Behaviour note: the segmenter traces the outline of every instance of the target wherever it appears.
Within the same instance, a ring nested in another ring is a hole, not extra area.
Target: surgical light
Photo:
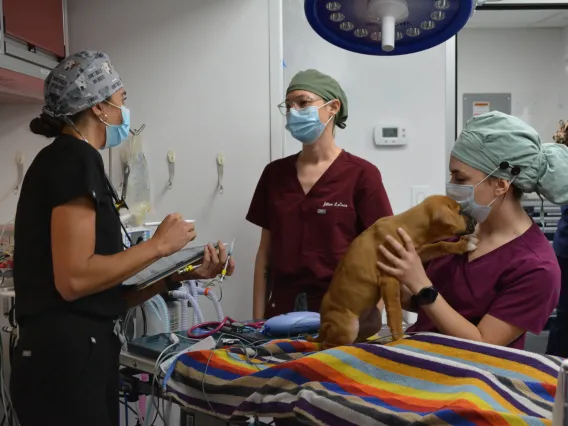
[[[312,27],[323,39],[336,46],[357,53],[382,56],[403,55],[423,51],[445,42],[459,32],[466,24],[472,15],[478,0],[342,0],[338,1],[320,0],[305,0],[305,13],[308,21]]]

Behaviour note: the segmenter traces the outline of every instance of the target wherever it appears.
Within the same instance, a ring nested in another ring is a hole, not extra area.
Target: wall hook
[[[143,124],[140,128],[136,130],[137,129],[130,129],[130,132],[135,136],[139,135],[145,128],[146,126],[146,124]]]
[[[222,153],[218,153],[217,156],[216,161],[217,165],[218,181],[218,192],[222,195],[224,190],[223,185],[224,163],[225,159],[224,160],[224,156]]]
[[[24,176],[24,161],[25,163],[24,155],[22,151],[17,151],[15,160],[17,169],[18,178],[18,182],[15,188],[14,189],[14,194],[17,195],[20,189],[23,182]]]
[[[174,151],[170,149],[167,154],[168,167],[169,175],[169,180],[167,186],[167,190],[171,190],[173,186],[174,177],[175,173],[175,158],[176,156]]]

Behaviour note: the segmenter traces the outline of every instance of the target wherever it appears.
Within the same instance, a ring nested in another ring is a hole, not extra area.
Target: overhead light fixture
[[[494,3],[502,1],[503,0],[477,0],[477,6],[482,6],[486,3]]]
[[[465,25],[472,15],[478,0],[340,0],[336,1],[324,0],[305,0],[305,13],[308,21],[314,30],[324,39],[335,46],[357,53],[382,56],[404,55],[423,51],[443,43],[459,32]]]

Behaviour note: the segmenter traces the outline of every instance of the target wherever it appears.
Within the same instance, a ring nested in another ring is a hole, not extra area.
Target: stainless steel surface
[[[562,420],[561,424],[564,426],[568,426],[568,369],[568,364],[566,361],[561,365],[562,371],[562,378],[564,386],[563,387],[564,400],[563,401]]]
[[[446,139],[445,143],[446,149],[446,167],[448,166],[451,154],[457,135],[456,95],[456,81],[457,77],[456,60],[457,40],[455,35],[445,43],[446,55],[445,98],[445,135]]]
[[[180,406],[179,426],[226,426],[228,423],[220,419],[201,413],[188,410]],[[120,356],[120,364],[123,366],[132,368],[143,373],[154,374],[155,370],[155,361],[150,359],[138,356],[130,353],[126,350],[122,350]]]
[[[155,368],[155,361],[150,359],[141,357],[130,353],[126,350],[122,350],[120,356],[120,364],[124,366],[136,369],[142,372],[150,374],[154,374]]]
[[[37,49],[35,53],[29,51],[26,44],[5,35],[3,23],[4,19],[2,5],[2,0],[0,0],[0,31],[0,68],[4,68],[16,72],[44,80],[49,73],[51,69],[57,65],[58,60],[55,56]],[[63,0],[64,28],[66,48],[67,48],[67,1]]]
[[[57,59],[53,55],[47,54],[38,49],[37,49],[35,53],[28,50],[28,46],[24,43],[15,39],[5,36],[5,53],[10,56],[50,69],[53,69],[58,63]]]

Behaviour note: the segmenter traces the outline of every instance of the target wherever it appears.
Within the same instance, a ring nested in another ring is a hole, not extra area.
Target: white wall
[[[559,89],[562,104],[568,108],[568,27],[562,28],[560,39],[561,39],[561,43],[559,55],[562,59],[561,73]],[[564,120],[568,120],[568,111],[564,111]]]
[[[565,70],[566,66],[561,29],[493,29],[489,30],[473,29],[463,30],[458,36],[458,129],[462,129],[462,101],[464,93],[512,93],[512,115],[518,116],[534,127],[540,134],[543,142],[551,142],[559,120],[568,118],[568,99],[565,95],[568,78]]]
[[[70,50],[96,49],[108,52],[126,83],[134,128],[147,123],[143,136],[155,198],[153,218],[160,219],[169,212],[177,211],[197,221],[199,243],[220,238],[226,240],[236,238],[235,255],[238,262],[237,272],[225,287],[225,311],[236,318],[250,317],[253,267],[259,232],[244,219],[256,182],[269,158],[270,137],[269,110],[276,107],[269,98],[268,4],[261,0],[176,1],[164,6],[152,0],[101,1],[97,3],[69,0]],[[320,39],[309,27],[303,16],[303,0],[285,0],[284,5],[284,33],[285,85],[298,70],[313,67],[337,77],[348,94],[350,111],[348,129],[338,132],[338,141],[345,149],[376,164],[382,172],[394,210],[400,212],[411,206],[411,186],[428,186],[433,193],[443,193],[446,179],[445,140],[446,49],[444,45],[410,56],[383,58],[364,56],[341,50]],[[44,139],[33,136],[27,129],[28,122],[39,112],[39,107],[1,107],[0,133],[2,177],[0,181],[0,197],[10,191],[16,179],[14,160],[16,149],[25,151],[27,163],[45,143]],[[378,149],[373,145],[372,132],[375,124],[407,126],[411,144],[401,149]],[[219,150],[226,155],[224,194],[215,194],[217,179],[215,157]],[[166,154],[169,148],[177,152],[176,179],[172,191],[164,191],[168,177]],[[17,200],[13,197],[0,206],[0,223],[12,218]],[[117,151],[113,170],[115,184],[120,183],[119,156]],[[286,154],[294,153],[300,146],[287,136]]]
[[[149,165],[155,203],[152,218],[160,221],[168,212],[180,211],[187,218],[195,219],[198,233],[197,244],[219,239],[230,241],[235,238],[235,258],[238,264],[236,274],[224,287],[223,308],[230,317],[245,319],[252,315],[252,287],[253,265],[260,234],[259,230],[244,220],[255,186],[263,168],[269,161],[269,139],[268,6],[264,0],[219,0],[211,2],[200,0],[171,1],[166,4],[152,0],[103,0],[96,2],[70,0],[69,5],[69,28],[72,51],[83,49],[96,49],[107,52],[125,82],[133,127],[148,124],[143,134],[145,151]],[[173,190],[165,191],[168,175],[166,156],[169,148],[176,152],[176,168]],[[216,152],[225,154],[224,194],[216,194],[217,181]],[[114,157],[113,179],[116,185],[120,184],[119,152]],[[213,310],[203,302],[207,318],[214,319]]]
[[[411,207],[411,186],[428,186],[433,193],[444,193],[448,173],[446,167],[445,87],[446,75],[446,49],[445,45],[412,55],[384,58],[357,54],[337,48],[318,36],[308,24],[303,11],[303,0],[284,0],[284,39],[285,81],[287,85],[296,72],[309,68],[315,68],[336,78],[342,86],[349,100],[349,117],[346,130],[337,130],[337,142],[344,149],[375,164],[381,171],[395,213],[403,211]],[[376,148],[373,142],[373,129],[375,125],[398,125],[407,127],[409,145],[401,148]],[[302,146],[287,134],[285,148],[288,155],[298,151]]]
[[[18,195],[13,193],[18,184],[18,170],[15,159],[17,151],[21,151],[24,155],[26,169],[39,150],[46,145],[47,140],[31,133],[28,128],[29,122],[38,115],[41,106],[33,105],[0,105],[0,224],[5,224],[14,218]]]

